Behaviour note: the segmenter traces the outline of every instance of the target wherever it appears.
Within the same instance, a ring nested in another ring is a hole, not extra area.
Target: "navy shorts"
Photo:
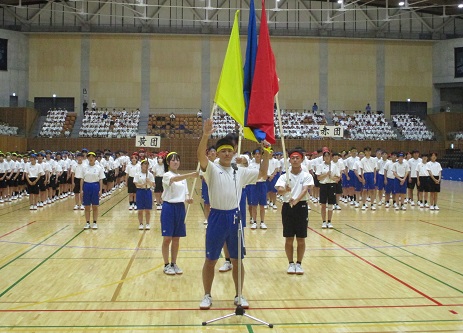
[[[356,176],[354,171],[353,170],[349,170],[348,173],[350,179],[348,181],[348,186],[346,187],[355,187],[355,181],[357,177]]]
[[[393,178],[387,178],[387,184],[385,186],[385,190],[386,194],[395,194],[395,179]]]
[[[95,205],[95,206],[99,205],[99,196],[100,186],[99,182],[90,183],[84,182],[83,187],[83,199],[82,201],[84,206],[86,206]]]
[[[375,176],[374,172],[367,172],[369,173],[364,173],[363,175],[365,182],[364,188],[367,190],[374,190],[376,185],[374,180]]]
[[[343,188],[347,188],[350,187],[350,181],[347,180],[347,177],[344,172],[342,175],[342,186]]]
[[[246,187],[242,189],[242,193],[240,203],[240,215],[243,227],[246,227],[246,203],[247,191],[247,187]]]
[[[161,224],[162,236],[173,237],[186,237],[185,215],[186,217],[185,205],[183,202],[177,203],[171,203],[164,201],[162,205],[161,218]]]
[[[149,188],[147,189],[137,189],[136,194],[136,201],[137,209],[140,210],[151,210],[152,208],[153,203],[152,194],[151,190]]]
[[[206,183],[203,178],[202,182],[201,195],[204,202],[204,204],[209,205],[210,203],[209,199],[208,188],[207,183]]]
[[[404,184],[401,185],[399,179],[395,178],[394,183],[395,181],[395,193],[398,194],[406,194],[407,192],[407,180],[405,180]]]
[[[384,181],[384,175],[378,173],[376,176],[376,186],[378,190],[384,190],[385,186]]]
[[[361,181],[360,181],[356,175],[354,175],[354,188],[356,192],[359,192],[363,190],[363,185]]]
[[[255,186],[256,187],[251,187],[251,202],[248,204],[254,206],[261,205],[263,206],[267,204],[267,189],[266,182],[257,182]]]
[[[215,260],[219,259],[224,244],[226,243],[230,254],[230,258],[238,259],[238,230],[237,211],[236,209],[230,210],[225,210],[211,209],[211,212],[208,218],[208,226],[206,230],[206,258],[210,260]],[[244,258],[244,252],[242,248],[241,257]]]

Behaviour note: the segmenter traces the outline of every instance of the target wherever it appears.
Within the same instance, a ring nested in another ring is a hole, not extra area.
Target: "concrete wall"
[[[463,78],[455,78],[454,75],[455,72],[454,67],[454,49],[457,47],[463,47],[463,38],[459,38],[461,39],[456,39],[440,41],[435,43],[433,47],[433,61],[432,65],[433,69],[433,84],[459,83],[463,83]]]
[[[0,106],[9,106],[9,96],[15,92],[18,97],[19,106],[26,106],[26,101],[29,94],[28,68],[29,58],[29,46],[28,37],[22,33],[6,30],[0,30],[0,38],[4,39],[8,39],[8,71],[0,71]]]

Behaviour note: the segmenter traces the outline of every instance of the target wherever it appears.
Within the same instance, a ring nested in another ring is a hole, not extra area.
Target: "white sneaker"
[[[172,267],[175,273],[175,274],[179,275],[183,274],[183,270],[180,269],[177,265],[178,264],[173,264]]]
[[[144,225],[143,224],[139,224],[139,228],[137,229],[141,230],[144,230]]]
[[[287,274],[296,274],[296,267],[295,263],[290,263],[288,268],[287,270]]]
[[[409,199],[407,198],[404,200],[404,204],[407,204],[409,201]]]
[[[355,201],[351,201],[350,204],[352,206],[353,206],[357,203]]]
[[[327,224],[327,228],[332,229],[333,229],[333,224],[332,226],[331,222],[328,222]]]
[[[429,206],[430,208],[429,203],[425,203],[424,207],[427,208],[429,208]]]
[[[85,209],[83,205],[81,205],[80,208],[80,210],[84,210]]]
[[[399,210],[399,206],[396,204],[394,204],[394,206],[395,210]]]
[[[297,263],[295,266],[295,272],[297,275],[301,275],[304,274],[304,270],[302,269],[301,264]]]
[[[275,204],[273,204],[272,208],[273,206],[273,210],[277,210],[277,205]]]
[[[364,204],[361,209],[362,210],[366,210],[366,208],[367,208],[365,204]]]
[[[158,210],[162,210],[162,205],[157,205],[156,209]]]
[[[0,198],[0,203],[4,203],[4,199],[2,198]]]
[[[74,210],[78,210],[79,209],[79,205],[75,205],[74,208]]]
[[[230,261],[225,261],[225,263],[219,268],[219,272],[226,272],[232,270],[233,266]]]
[[[133,205],[133,210],[137,210],[137,206],[135,205]]]
[[[341,210],[341,208],[337,203],[336,208],[336,210]]]
[[[327,228],[327,224],[328,223],[324,222],[322,224],[322,229],[326,229]]]
[[[237,304],[240,303],[242,303],[240,304],[243,309],[247,309],[249,308],[249,304],[245,298],[245,297],[241,295],[240,300],[240,302],[239,301],[238,295],[236,298],[235,296],[234,303],[235,305],[239,305]]]
[[[98,226],[96,222],[94,222],[92,226],[92,229],[96,230],[97,228],[98,230]]]
[[[205,221],[204,220],[203,224],[206,225],[208,224],[208,220],[206,218]]]
[[[34,208],[32,209],[37,210],[38,209],[36,204],[35,206],[34,204]]]
[[[436,204],[434,207],[434,210],[439,210],[439,208]]]
[[[168,264],[168,265],[164,267],[163,272],[167,275],[174,275],[176,274],[174,269],[172,265]]]
[[[84,230],[86,230],[90,229],[90,223],[87,222],[85,226],[84,225]]]
[[[358,202],[355,202],[354,206],[355,208],[359,208],[359,206],[360,206]]]
[[[30,210],[34,210],[34,205],[30,205]]]
[[[374,203],[371,207],[371,210],[376,210],[376,206]]]
[[[422,203],[420,203],[419,206],[420,208],[424,208],[424,204]]]
[[[200,309],[202,310],[206,310],[210,309],[210,308],[212,304],[212,297],[209,295],[204,295],[204,297],[200,303]]]
[[[251,230],[255,230],[257,227],[257,223],[255,222],[253,222],[251,226]]]
[[[385,208],[389,208],[390,206],[389,202],[386,202],[385,204]]]
[[[434,210],[434,206],[432,204],[429,208],[430,210]]]
[[[260,225],[260,229],[265,229],[263,230],[267,229],[267,227],[265,223],[263,222],[261,222]]]
[[[129,206],[129,210],[133,210],[133,206],[131,203]]]
[[[405,205],[402,205],[401,209],[405,211],[407,209]]]
[[[268,207],[268,205],[264,205],[264,209],[267,209]]]
[[[410,203],[410,206],[415,206],[415,202],[412,200],[408,203]]]
[[[43,203],[42,202],[38,202],[37,207],[43,207]]]
[[[145,226],[145,230],[150,230],[150,224],[146,224]]]

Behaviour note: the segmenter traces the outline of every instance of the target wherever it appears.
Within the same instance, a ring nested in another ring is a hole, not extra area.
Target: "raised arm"
[[[214,132],[213,123],[211,119],[206,119],[204,123],[203,129],[203,133],[198,147],[197,150],[197,157],[200,164],[201,170],[205,171],[207,167],[208,163],[208,159],[206,153],[208,140],[211,134]]]

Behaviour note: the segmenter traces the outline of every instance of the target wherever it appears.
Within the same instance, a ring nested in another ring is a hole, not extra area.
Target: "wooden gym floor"
[[[181,240],[178,264],[184,271],[183,276],[167,276],[162,273],[161,240],[159,222],[160,212],[153,211],[151,231],[138,231],[137,213],[128,210],[126,189],[118,190],[111,198],[102,200],[98,231],[83,231],[84,222],[83,211],[73,211],[74,199],[69,198],[37,211],[29,211],[27,199],[0,205],[0,331],[41,332],[351,332],[463,332],[463,183],[444,181],[439,201],[440,211],[435,213],[412,206],[406,211],[395,211],[382,207],[375,211],[362,211],[342,204],[342,211],[335,211],[334,230],[321,230],[320,206],[311,204],[310,223],[306,255],[303,265],[306,273],[301,276],[286,275],[287,264],[280,220],[280,210],[267,212],[268,231],[245,229],[247,251],[244,293],[252,307],[246,313],[276,325],[272,330],[240,315],[202,327],[202,322],[234,311],[233,301],[234,291],[231,273],[216,273],[213,289],[213,308],[208,311],[200,311],[198,307],[203,294],[201,271],[204,255],[204,221],[198,186],[187,220],[187,237]],[[220,259],[217,268],[224,262]]]

